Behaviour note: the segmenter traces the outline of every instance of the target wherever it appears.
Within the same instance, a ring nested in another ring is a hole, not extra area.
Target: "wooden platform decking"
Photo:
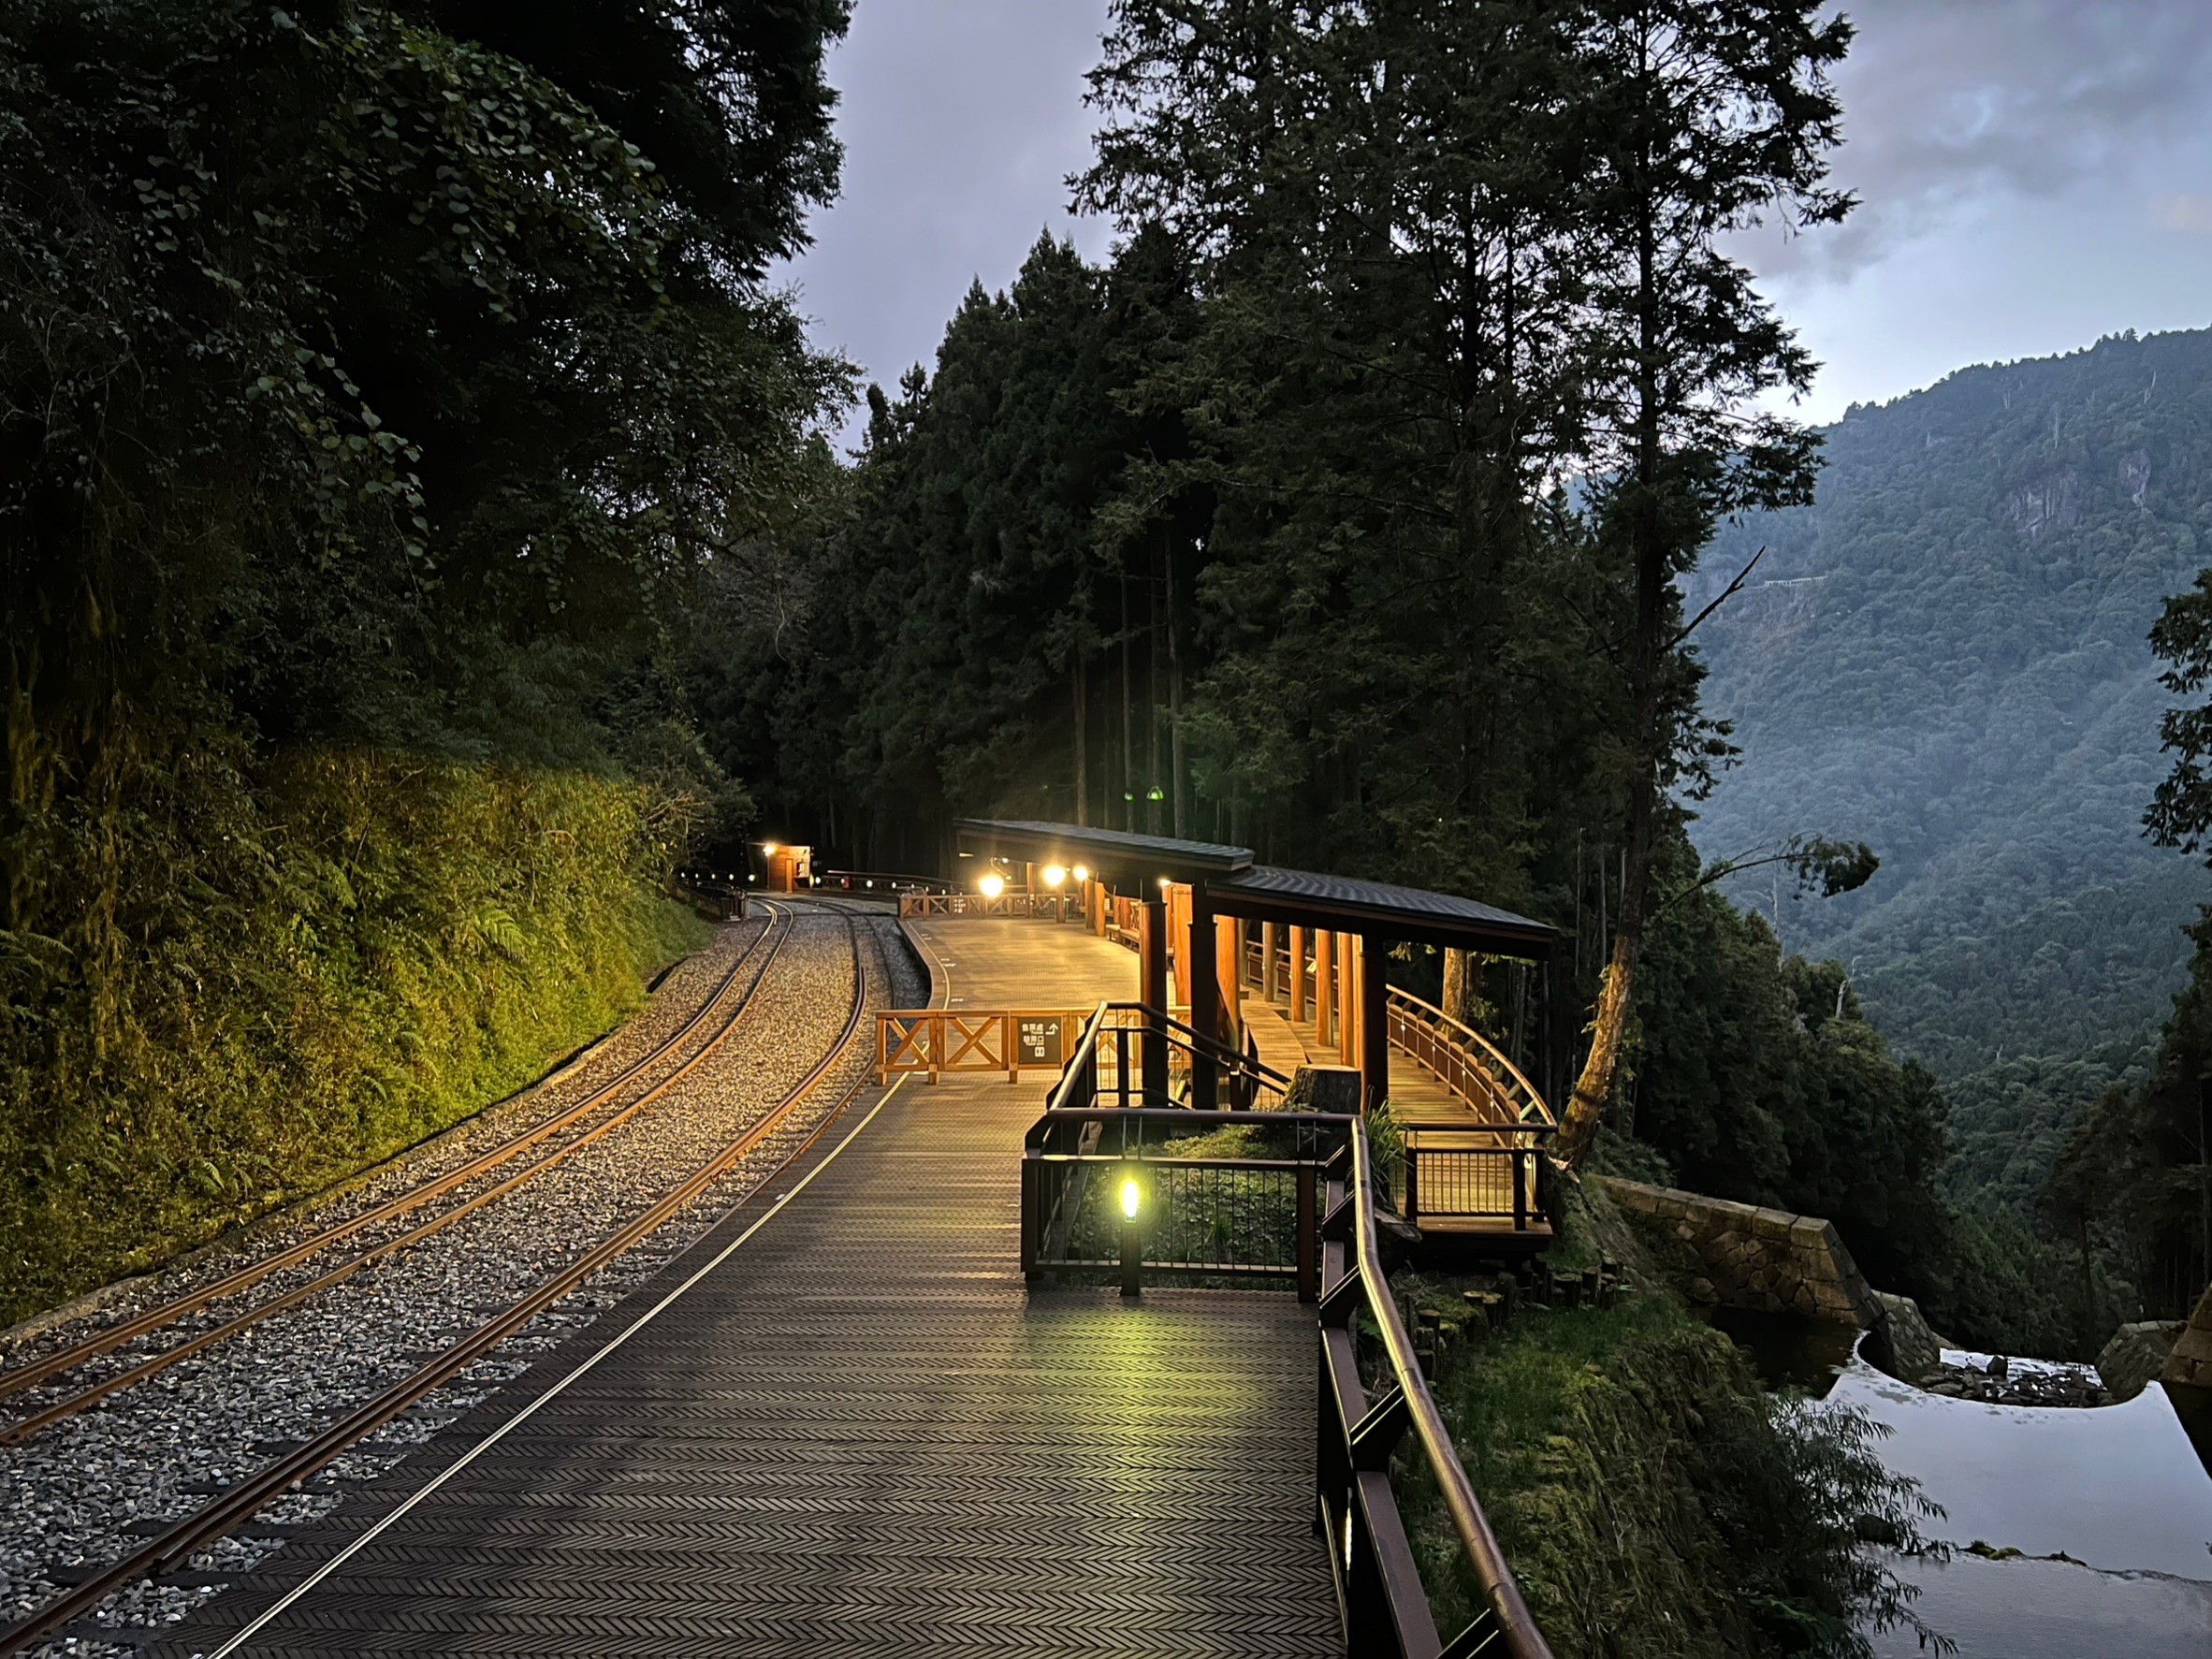
[[[1390,1077],[1390,1096],[1393,1117],[1404,1127],[1427,1130],[1476,1128],[1478,1121],[1465,1104],[1448,1090],[1442,1083],[1404,1053],[1393,1047]],[[1281,1004],[1270,1004],[1248,991],[1243,1004],[1244,1015],[1257,1043],[1263,1062],[1287,1076],[1298,1066],[1316,1063],[1338,1065],[1337,1052],[1318,1046],[1311,1021],[1294,1026]]]
[[[1028,1293],[1017,1271],[1017,1157],[1046,1084],[950,1074],[935,1086],[909,1077],[880,1106],[871,1088],[811,1170],[732,1214],[644,1288],[439,1433],[404,1464],[221,1594],[159,1652],[211,1654],[316,1567],[337,1566],[235,1650],[251,1655],[465,1653],[538,1656],[1315,1654],[1343,1652],[1328,1564],[1314,1532],[1315,1317],[1286,1292],[1150,1289],[1135,1303],[1098,1289]],[[944,922],[921,929],[965,1007],[1093,1002],[1128,995],[1132,957],[1081,932],[1035,923]],[[662,1310],[578,1376],[576,1369],[674,1291]]]

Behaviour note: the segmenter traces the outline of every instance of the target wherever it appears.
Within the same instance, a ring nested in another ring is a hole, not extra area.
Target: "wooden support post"
[[[1279,988],[1278,967],[1276,959],[1278,930],[1273,923],[1262,923],[1260,927],[1261,955],[1260,989],[1263,1000],[1271,1004],[1275,1000]]]
[[[1288,1015],[1293,1027],[1303,1019],[1306,1006],[1306,968],[1307,929],[1294,925],[1288,928],[1290,982],[1288,988]]]
[[[1334,934],[1323,929],[1315,935],[1316,1047],[1324,1048],[1332,1041],[1332,1026],[1336,1015],[1335,985]]]
[[[1360,1022],[1362,1007],[1358,992],[1359,959],[1353,935],[1341,933],[1337,934],[1339,1032],[1339,1062],[1356,1068],[1359,1064],[1360,1040]]]
[[[1169,999],[1167,905],[1164,893],[1156,886],[1145,894],[1141,906],[1140,935],[1142,968],[1142,999],[1148,1009],[1157,1010],[1164,1017]],[[1168,1105],[1168,1048],[1165,1026],[1149,1021],[1143,1037],[1141,1065],[1143,1095],[1142,1104],[1151,1106]]]
[[[1217,950],[1225,954],[1217,957],[1217,976],[1221,983],[1225,1018],[1220,1035],[1233,1045],[1241,1044],[1244,1027],[1243,1004],[1244,995],[1232,965],[1243,960],[1246,924],[1238,919],[1223,917],[1216,920]]]
[[[1209,908],[1194,893],[1189,934],[1190,953],[1190,989],[1189,1024],[1201,1039],[1215,1036],[1220,1025],[1222,976],[1216,958],[1219,937],[1216,922]],[[1218,1110],[1218,1066],[1201,1043],[1192,1049],[1190,1103],[1195,1110]]]
[[[1378,936],[1361,935],[1360,963],[1361,1016],[1361,1066],[1364,1082],[1365,1110],[1377,1112],[1389,1098],[1389,1067],[1387,945]]]

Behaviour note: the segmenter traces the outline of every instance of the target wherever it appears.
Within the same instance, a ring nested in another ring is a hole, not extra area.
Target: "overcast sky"
[[[1769,290],[1826,367],[1803,414],[1819,420],[1925,386],[1961,365],[2069,351],[2107,333],[2212,326],[2212,5],[2204,0],[1869,0],[1848,7],[1861,33],[1840,79],[1848,127],[1836,172],[1866,203],[1845,227],[1754,251]],[[888,385],[913,362],[930,363],[947,320],[973,280],[1002,289],[1041,230],[1071,235],[1094,259],[1109,252],[1110,228],[1069,217],[1065,176],[1086,164],[1091,119],[1081,100],[1106,10],[1106,0],[857,0],[851,36],[832,58],[846,153],[843,196],[814,221],[815,246],[789,270],[818,339]]]

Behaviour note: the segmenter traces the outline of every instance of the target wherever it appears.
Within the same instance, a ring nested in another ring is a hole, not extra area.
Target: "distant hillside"
[[[1962,1182],[2030,1195],[2075,1102],[2143,1059],[2183,977],[2188,943],[2178,929],[2212,894],[2202,866],[2142,838],[2141,814],[2164,770],[2156,724],[2168,702],[2145,638],[2162,601],[2212,561],[2212,331],[2109,340],[2063,358],[1970,369],[1890,405],[1854,409],[1828,433],[1827,464],[1814,506],[1754,519],[1715,546],[1695,584],[1709,598],[1764,544],[1754,583],[1706,627],[1710,710],[1734,720],[1744,759],[1704,808],[1696,837],[1710,857],[1808,829],[1871,841],[1885,864],[1866,890],[1839,900],[1795,903],[1754,875],[1735,895],[1775,918],[1789,948],[1844,961],[1880,1026],[1948,1082]]]

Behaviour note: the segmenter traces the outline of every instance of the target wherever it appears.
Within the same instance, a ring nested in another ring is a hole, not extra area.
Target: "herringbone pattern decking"
[[[935,1088],[910,1084],[795,1201],[658,1320],[433,1493],[250,1640],[247,1654],[711,1655],[1316,1654],[1341,1651],[1328,1567],[1312,1529],[1316,1346],[1312,1314],[1285,1293],[1153,1291],[1131,1306],[1108,1290],[1027,1294],[1017,1272],[1017,1151],[1041,1086],[948,1080]],[[239,1579],[161,1652],[207,1652],[546,1388],[754,1218],[758,1209],[734,1216],[631,1302],[471,1414],[379,1488],[294,1542],[262,1575]]]

